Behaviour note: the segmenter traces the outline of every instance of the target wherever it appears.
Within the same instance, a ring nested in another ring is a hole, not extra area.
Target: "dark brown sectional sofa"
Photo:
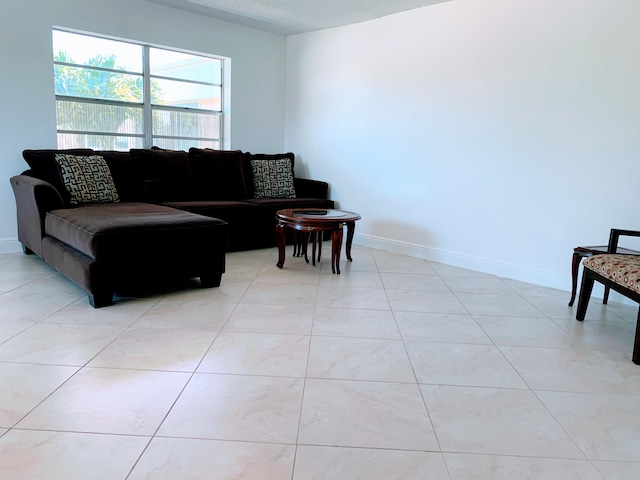
[[[267,155],[191,148],[190,152],[155,149],[133,149],[128,152],[83,149],[65,150],[24,150],[23,156],[31,169],[11,178],[17,206],[18,237],[26,253],[34,253],[88,292],[90,303],[95,307],[110,305],[117,289],[153,280],[200,277],[202,287],[219,286],[225,269],[225,255],[227,251],[275,246],[274,219],[276,210],[287,208],[333,208],[334,202],[327,198],[328,186],[326,182],[294,178],[294,154]],[[74,156],[75,162],[100,157],[106,165],[116,191],[113,198],[80,203],[70,190],[68,177],[55,158],[60,154]]]

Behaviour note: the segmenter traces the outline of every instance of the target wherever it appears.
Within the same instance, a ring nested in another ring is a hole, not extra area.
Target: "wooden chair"
[[[607,253],[590,256],[583,261],[584,268],[582,282],[575,320],[584,321],[591,293],[595,280],[603,284],[606,289],[611,289],[638,303],[639,307],[632,358],[633,363],[640,365],[640,255],[632,255],[613,253]],[[613,229],[609,246],[615,253],[618,237],[622,235],[631,236],[640,236],[640,232],[634,231]]]
[[[608,245],[604,246],[579,246],[574,249],[572,260],[572,286],[571,297],[568,305],[573,306],[575,300],[577,288],[577,280],[580,262],[582,258],[587,258],[596,255],[607,253],[613,253],[625,255],[640,255],[639,251],[618,247],[618,240],[620,236],[640,236],[640,232],[628,230],[615,229],[611,229],[609,241]],[[603,304],[607,304],[609,293],[609,287],[605,286],[603,300]]]

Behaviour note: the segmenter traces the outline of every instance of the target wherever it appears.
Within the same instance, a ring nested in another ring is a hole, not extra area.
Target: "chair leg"
[[[583,321],[585,317],[589,301],[592,291],[594,283],[594,279],[589,276],[589,269],[585,268],[584,267],[583,272],[581,288],[579,297],[576,315],[576,320]]]
[[[573,306],[575,300],[577,288],[577,279],[579,268],[580,260],[583,256],[578,253],[574,251],[572,258],[572,266],[571,270],[572,276],[572,287],[571,296],[570,300],[568,304],[569,306]]]
[[[635,337],[634,346],[632,356],[632,362],[637,365],[640,365],[640,309],[639,307]]]
[[[604,304],[606,305],[608,302],[608,300],[610,289],[609,287],[605,286],[604,290],[603,303]]]

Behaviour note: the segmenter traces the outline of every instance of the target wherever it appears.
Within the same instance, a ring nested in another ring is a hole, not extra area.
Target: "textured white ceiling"
[[[275,33],[288,35],[336,27],[365,21],[404,11],[444,2],[449,0],[147,0],[147,1],[220,19]]]

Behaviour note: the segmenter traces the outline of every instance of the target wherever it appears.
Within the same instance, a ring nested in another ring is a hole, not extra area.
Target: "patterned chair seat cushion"
[[[583,262],[584,267],[596,272],[612,281],[637,293],[640,293],[640,256],[631,255],[609,254],[602,254],[586,258]]]

